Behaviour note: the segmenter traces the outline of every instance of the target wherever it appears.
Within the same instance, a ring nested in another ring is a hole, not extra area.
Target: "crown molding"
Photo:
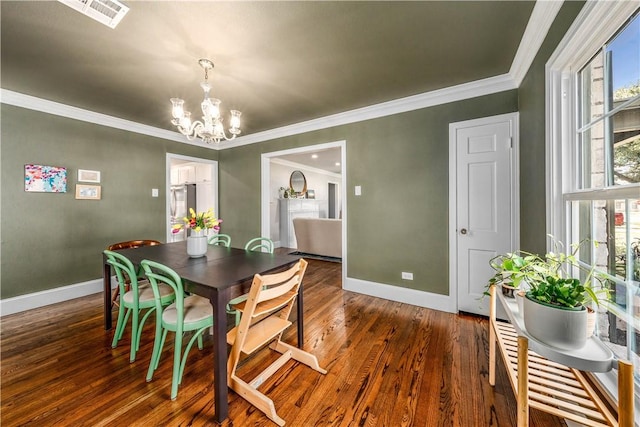
[[[563,0],[555,0],[551,1],[536,1],[535,5],[524,33],[513,61],[509,73],[518,88],[529,69],[558,13],[564,2]]]
[[[219,145],[221,149],[236,147],[318,130],[401,113],[421,109],[452,102],[500,92],[518,88],[509,74],[501,75],[416,95],[369,106],[315,119],[236,138],[233,142],[224,142]]]
[[[41,112],[109,127],[173,141],[185,143],[202,147],[215,149],[215,147],[204,145],[195,141],[189,141],[182,134],[107,115],[67,105],[0,88],[0,103],[6,104]]]

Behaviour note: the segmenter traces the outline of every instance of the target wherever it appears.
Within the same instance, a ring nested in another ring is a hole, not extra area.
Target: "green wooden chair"
[[[218,234],[214,235],[208,239],[208,244],[211,245],[218,245],[226,247],[230,247],[231,243],[231,238],[229,235],[223,234]]]
[[[154,293],[147,280],[140,280],[136,270],[130,260],[116,251],[104,250],[107,260],[115,272],[120,293],[120,300],[117,324],[112,343],[112,348],[116,348],[118,343],[121,339],[129,317],[132,316],[132,322],[130,362],[134,362],[139,347],[141,335],[145,321],[157,307]],[[161,286],[158,291],[160,306],[166,306],[173,302],[175,295],[172,289],[167,286]],[[146,310],[141,320],[139,315]]]
[[[244,249],[250,251],[260,251],[270,253],[274,253],[274,243],[271,239],[264,237],[258,237],[254,238],[247,242]]]
[[[106,249],[110,251],[115,251],[125,249],[133,248],[137,248],[143,246],[153,246],[163,244],[159,241],[155,240],[132,240],[130,241],[125,241],[116,243],[109,245]],[[112,296],[112,300],[111,305],[113,308],[113,305],[119,306],[118,300],[120,293],[120,289],[118,286]],[[141,277],[141,270],[139,267],[137,276],[140,280]],[[128,291],[130,288],[127,283],[126,291]]]
[[[268,238],[261,237],[257,237],[252,239],[246,243],[245,250],[250,251],[258,251],[270,253],[274,253],[274,244],[272,240]],[[232,306],[236,305],[246,300],[249,294],[244,294],[229,301],[226,308],[226,312],[231,315],[235,315],[235,323],[236,327],[239,324],[241,316],[241,312],[232,308]]]
[[[200,351],[203,347],[202,333],[213,326],[213,309],[208,299],[195,295],[185,296],[181,278],[170,268],[153,261],[143,260],[141,264],[155,294],[156,312],[156,333],[152,356],[146,378],[148,382],[152,380],[154,371],[157,369],[167,335],[169,331],[175,332],[173,371],[171,393],[171,401],[177,398],[178,387],[181,383],[187,357],[191,348],[197,339]],[[170,286],[176,294],[175,302],[162,310],[159,290],[162,284]],[[195,331],[183,353],[182,348],[183,334],[189,331]]]

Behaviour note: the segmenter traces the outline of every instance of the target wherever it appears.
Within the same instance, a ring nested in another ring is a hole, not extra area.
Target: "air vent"
[[[116,0],[57,0],[60,2],[99,22],[104,24],[114,29],[130,9],[122,3]]]

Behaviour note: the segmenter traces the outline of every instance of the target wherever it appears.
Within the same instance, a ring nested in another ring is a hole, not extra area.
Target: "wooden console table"
[[[514,298],[507,298],[493,286],[490,290],[490,311],[489,334],[490,349],[489,362],[489,383],[495,387],[496,351],[496,344],[505,364],[511,384],[517,400],[517,427],[525,427],[529,426],[529,408],[535,408],[587,426],[607,426],[634,427],[634,393],[633,366],[628,362],[614,359],[613,353],[596,337],[590,338],[583,349],[568,351],[553,348],[541,343],[526,333],[522,315]],[[617,416],[588,381],[582,371],[605,372],[618,367],[618,401]],[[496,321],[496,300],[501,302],[511,323]]]

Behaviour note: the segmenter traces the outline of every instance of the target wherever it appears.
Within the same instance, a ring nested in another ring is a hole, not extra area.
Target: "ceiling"
[[[531,1],[442,1],[384,2],[246,1],[242,2],[192,1],[123,1],[131,10],[114,30],[85,16],[61,3],[52,1],[4,1],[0,3],[1,68],[0,85],[4,89],[159,128],[172,131],[169,97],[181,97],[193,116],[198,116],[202,93],[198,83],[205,77],[197,59],[209,58],[216,64],[209,77],[213,96],[222,99],[223,115],[230,109],[242,110],[242,135],[251,134],[468,82],[508,73],[534,6]]]

